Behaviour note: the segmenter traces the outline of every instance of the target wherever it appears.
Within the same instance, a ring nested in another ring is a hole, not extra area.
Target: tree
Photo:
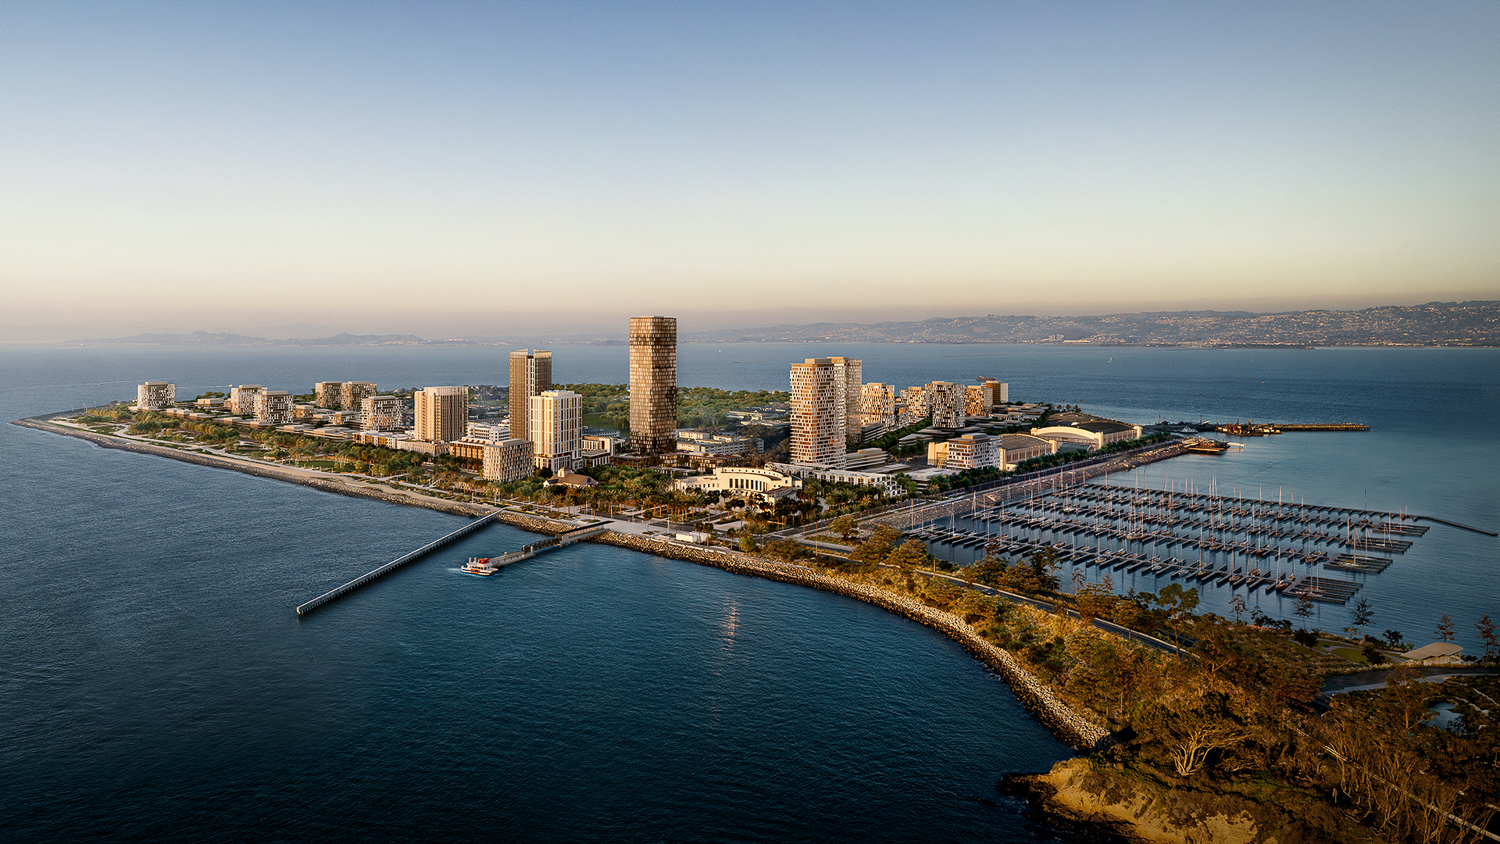
[[[1179,625],[1184,618],[1190,615],[1199,603],[1199,595],[1196,588],[1184,589],[1180,584],[1172,583],[1158,591],[1155,601],[1167,614],[1168,623],[1172,630],[1176,647],[1176,653],[1180,660],[1181,646],[1178,631]]]
[[[1243,596],[1236,594],[1232,597],[1228,607],[1233,614],[1236,625],[1240,623],[1242,615],[1249,609],[1248,605]]]
[[[1403,635],[1399,630],[1387,629],[1384,635],[1385,640],[1389,647],[1396,649],[1402,648],[1404,641]]]
[[[1445,643],[1450,643],[1454,640],[1455,632],[1455,627],[1448,614],[1444,613],[1441,618],[1437,630],[1440,640]]]
[[[1361,597],[1354,606],[1353,615],[1353,624],[1358,628],[1361,639],[1364,637],[1364,628],[1373,621],[1374,615],[1373,607],[1367,598]]]
[[[1500,652],[1500,639],[1497,639],[1496,626],[1487,612],[1475,626],[1479,634],[1480,639],[1484,643],[1486,660],[1494,660]]]
[[[904,542],[889,553],[887,562],[902,569],[909,569],[923,567],[929,562],[930,558],[927,547],[920,540],[912,539]]]
[[[1294,614],[1303,619],[1303,630],[1306,630],[1307,620],[1313,617],[1315,612],[1309,592],[1303,591],[1301,595],[1299,596],[1294,610]]]
[[[837,518],[831,523],[830,529],[847,543],[858,531],[857,521],[851,516],[845,515]]]

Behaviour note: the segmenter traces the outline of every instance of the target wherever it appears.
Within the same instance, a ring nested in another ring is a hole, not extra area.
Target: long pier
[[[329,602],[338,598],[436,550],[464,537],[493,522],[498,514],[497,511],[481,517],[446,535],[354,579],[297,607],[296,611],[299,616],[303,616]]]

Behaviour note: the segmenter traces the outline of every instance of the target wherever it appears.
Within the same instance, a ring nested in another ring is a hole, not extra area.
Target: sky
[[[628,315],[675,314],[683,329],[984,314],[1090,314],[1147,310],[1352,308],[1500,296],[1500,3],[1258,2],[626,2],[6,2],[0,9],[0,341],[206,330],[281,336],[394,332],[432,337],[511,337],[531,330],[623,332]]]

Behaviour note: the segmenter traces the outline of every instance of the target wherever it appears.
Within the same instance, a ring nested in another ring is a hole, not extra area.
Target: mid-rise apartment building
[[[426,387],[415,394],[415,436],[418,440],[444,443],[458,440],[464,436],[467,424],[468,389],[463,386]]]
[[[904,405],[904,413],[901,425],[912,424],[929,416],[928,395],[925,387],[910,387],[901,392]]]
[[[138,395],[137,408],[144,411],[158,411],[167,409],[175,406],[175,384],[163,381],[149,381],[138,385]]]
[[[231,387],[229,404],[231,413],[238,416],[249,417],[255,415],[255,397],[266,389],[261,385],[240,385]]]
[[[340,384],[340,409],[353,412],[360,412],[362,408],[362,403],[365,398],[375,396],[378,391],[376,386],[373,382],[353,381]]]
[[[513,437],[523,439],[528,436],[530,400],[534,397],[552,389],[552,352],[543,350],[520,350],[509,353],[509,429]]]
[[[293,419],[293,404],[291,394],[284,390],[263,390],[255,395],[254,402],[254,417],[257,422],[270,425],[281,425],[290,424]]]
[[[395,396],[369,396],[362,399],[360,407],[360,425],[362,429],[376,431],[396,431],[404,428],[404,409],[402,400]]]
[[[582,395],[566,390],[552,390],[533,397],[529,408],[530,426],[530,440],[532,444],[534,464],[538,469],[545,468],[554,472],[574,468],[581,456],[582,428]]]
[[[317,407],[328,409],[342,409],[342,392],[343,386],[342,382],[323,381],[314,383],[314,400],[313,404]]]
[[[534,470],[532,443],[518,438],[507,438],[495,443],[484,443],[482,456],[483,466],[483,477],[488,480],[507,482],[530,476]]]
[[[931,424],[935,427],[944,428],[958,428],[964,424],[964,412],[965,392],[962,386],[952,382],[934,381],[926,385],[927,410],[932,420]]]
[[[638,451],[649,454],[657,454],[671,450],[677,427],[677,320],[671,317],[646,316],[630,318],[629,325],[630,361],[629,368],[629,383],[630,445]]]

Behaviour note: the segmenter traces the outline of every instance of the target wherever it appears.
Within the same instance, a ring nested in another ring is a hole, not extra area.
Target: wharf
[[[534,557],[538,554],[577,543],[601,534],[608,529],[607,525],[598,525],[579,528],[526,545],[520,550],[506,553],[497,557],[472,559],[463,569],[468,573],[484,576],[492,575],[500,568]]]

